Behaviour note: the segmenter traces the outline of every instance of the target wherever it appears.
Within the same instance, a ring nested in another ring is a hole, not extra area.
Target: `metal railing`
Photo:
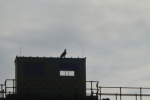
[[[113,96],[116,98],[113,100],[123,100],[123,97],[131,97],[131,96],[136,98],[131,100],[146,100],[142,98],[145,97],[150,97],[150,88],[138,87],[99,87],[99,93],[98,93],[100,100],[102,100],[102,96]],[[144,90],[149,90],[149,93],[143,93]],[[106,91],[109,90],[108,89],[112,91],[110,92]],[[118,91],[119,92],[114,92],[114,91]],[[133,91],[134,92],[129,92],[129,91]],[[125,91],[127,92],[124,92]]]
[[[125,98],[132,98],[132,100],[150,100],[150,88],[144,87],[109,87],[99,86],[99,82],[97,81],[86,81],[86,88],[82,88],[78,88],[78,84],[80,84],[80,82],[78,81],[73,81],[78,83],[73,85],[76,85],[74,86],[76,90],[82,90],[84,89],[86,92],[86,96],[98,96],[98,99],[100,100],[104,100],[104,98],[110,98],[110,100],[128,100],[126,99]],[[6,98],[7,94],[16,94],[16,91],[15,90],[17,89],[16,82],[18,80],[12,79],[7,79],[4,84],[0,84],[1,88],[0,93],[2,93]],[[59,86],[57,87],[61,90],[58,91],[63,91],[65,89],[70,89],[68,88],[62,88],[62,85],[63,81],[59,81]],[[47,88],[48,89],[46,85],[47,85],[47,81],[43,80],[43,86],[39,87],[45,89],[45,92]],[[28,86],[29,87],[25,87],[23,88],[28,88],[35,89],[32,87],[30,87],[30,81],[29,79]],[[144,98],[147,97],[148,97],[148,99]],[[25,80],[21,80],[19,81],[23,81]],[[56,87],[52,88],[55,89],[55,88]],[[11,83],[9,83],[10,81]],[[9,85],[11,84],[11,86]],[[129,100],[131,99],[127,99]]]
[[[85,81],[64,81],[61,80],[56,82],[59,82],[59,86],[58,85],[57,89],[59,88],[59,92],[65,90],[73,89],[78,91],[82,90],[80,91],[84,90],[85,91],[87,96],[92,96],[90,95],[98,96],[98,89],[99,91],[98,87],[98,83],[100,82],[96,81],[86,81],[87,82],[85,83]],[[10,79],[6,79],[5,82],[4,87],[5,85],[4,94],[5,92],[5,96],[6,98],[7,94],[16,94],[16,89],[18,88],[16,85],[16,81],[27,81],[28,85],[27,83],[26,87],[18,87],[20,88],[25,89],[29,89],[30,92],[30,89],[43,89],[45,91],[49,89],[49,88],[48,86],[47,88],[47,83],[50,82],[46,80],[42,80],[42,82],[43,86],[37,87],[32,87],[31,84],[33,81],[36,82],[40,82],[39,81],[41,82],[41,80],[32,80],[32,81],[30,80],[20,80]],[[72,87],[63,88],[63,83],[65,82],[69,82],[67,83],[72,82],[74,82],[74,88]],[[86,84],[85,86],[87,87],[83,88],[79,88],[78,85],[81,86],[79,85],[83,85],[81,84]],[[56,87],[52,87],[54,88],[50,88],[50,89],[56,89]],[[11,83],[11,87],[10,85]]]

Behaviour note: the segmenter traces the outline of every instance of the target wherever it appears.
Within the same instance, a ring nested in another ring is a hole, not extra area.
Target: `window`
[[[24,68],[24,72],[25,76],[32,77],[42,77],[44,74],[44,66],[43,62],[25,62]]]
[[[75,72],[77,69],[78,68],[76,63],[61,63],[59,64],[60,76],[75,76]]]
[[[60,76],[75,76],[75,72],[73,71],[60,71]]]

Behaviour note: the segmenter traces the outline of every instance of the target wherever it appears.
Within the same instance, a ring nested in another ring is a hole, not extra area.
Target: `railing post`
[[[122,99],[121,87],[120,88],[120,100]]]
[[[2,87],[3,85],[1,83],[1,92],[3,88]]]
[[[5,87],[5,92],[4,90],[5,94],[5,98],[7,94],[6,91],[7,93],[7,88],[6,84],[7,80],[5,80],[5,85],[4,83]]]
[[[14,94],[15,82],[14,78],[13,81],[13,94]]]
[[[137,100],[137,93],[136,95],[136,100]]]
[[[1,88],[2,98],[4,98],[4,95],[3,84],[1,84]]]
[[[99,87],[100,89],[100,100],[101,100],[101,86]]]
[[[140,100],[142,100],[142,88],[140,86]]]
[[[116,100],[117,100],[117,92],[116,94]]]
[[[93,90],[92,87],[92,80],[91,82],[91,95],[93,91],[92,90]]]
[[[97,89],[96,96],[98,96],[98,89],[99,91],[98,87],[98,83],[100,82],[97,82],[96,87]]]

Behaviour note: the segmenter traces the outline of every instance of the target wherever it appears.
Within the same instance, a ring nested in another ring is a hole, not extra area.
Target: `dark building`
[[[59,96],[70,98],[75,98],[73,97],[81,98],[86,97],[86,58],[57,58],[39,57],[16,57],[15,62],[15,77],[16,81],[15,83],[17,88],[15,88],[16,94],[25,95],[30,94],[34,95],[58,97]]]

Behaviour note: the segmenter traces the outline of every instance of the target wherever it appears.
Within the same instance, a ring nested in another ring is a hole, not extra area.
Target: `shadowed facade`
[[[45,96],[50,96],[54,97],[61,96],[69,98],[76,97],[80,97],[78,98],[85,97],[86,95],[86,58],[67,58],[63,59],[59,58],[55,58],[35,57],[16,57],[15,62],[15,71],[16,87],[17,85],[16,92],[18,94],[29,94]]]

